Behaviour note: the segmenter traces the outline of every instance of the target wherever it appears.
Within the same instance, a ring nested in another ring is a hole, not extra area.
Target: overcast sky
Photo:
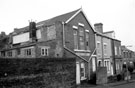
[[[135,0],[0,0],[0,32],[3,31],[7,32],[5,33],[7,34],[13,31],[15,27],[16,28],[21,28],[26,26],[29,24],[29,20],[33,19],[32,20],[37,22],[51,18],[55,16],[59,15],[78,9],[82,7],[82,8],[88,19],[92,25],[92,27],[95,23],[99,23],[99,22],[103,23],[104,32],[105,31],[110,31],[114,30],[116,35],[115,34],[116,38],[122,41],[122,45],[126,45],[126,46],[131,45],[133,46],[129,49],[135,50],[135,5]]]

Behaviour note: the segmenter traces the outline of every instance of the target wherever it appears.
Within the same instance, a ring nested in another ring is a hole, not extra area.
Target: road
[[[78,88],[135,88],[135,82],[128,82],[130,83],[125,82],[124,83],[114,84],[116,83],[112,84],[98,85],[94,86],[88,85],[80,87]]]

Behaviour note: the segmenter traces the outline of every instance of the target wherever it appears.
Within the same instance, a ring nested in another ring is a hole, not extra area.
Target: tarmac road
[[[80,87],[77,88],[135,88],[135,81],[129,81],[131,82],[123,81],[122,82],[110,83],[111,84],[98,85],[84,85]]]

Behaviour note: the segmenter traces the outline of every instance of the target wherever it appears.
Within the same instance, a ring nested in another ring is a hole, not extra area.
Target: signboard
[[[26,42],[30,40],[30,37],[29,32],[25,32],[27,33],[23,33],[18,35],[13,36],[13,44],[22,43],[22,42]]]

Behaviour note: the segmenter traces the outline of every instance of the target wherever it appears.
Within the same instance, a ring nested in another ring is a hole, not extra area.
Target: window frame
[[[117,46],[115,46],[115,55],[118,55],[117,48]]]
[[[86,79],[85,74],[85,64],[86,63],[82,62],[80,64],[80,74],[81,80],[82,80]],[[82,75],[83,73],[83,77]],[[83,70],[82,71],[82,69],[83,69]]]
[[[78,29],[77,31],[78,27],[76,26],[71,27],[73,28],[73,32],[74,40],[74,49],[78,49],[78,41],[79,43],[78,38]]]
[[[104,43],[103,45],[103,49],[104,51],[103,50],[105,57],[107,54],[107,43]]]
[[[100,56],[101,54],[100,48],[101,44],[98,40],[97,43],[97,55]],[[98,45],[99,43],[99,47]]]
[[[25,55],[27,56],[31,56],[32,54],[32,48],[28,48],[26,49],[25,50]]]
[[[90,40],[89,36],[90,38],[89,34],[90,33],[85,31],[85,40],[86,46],[86,50],[90,50],[90,43],[89,38]],[[85,28],[85,30],[86,30],[86,29]]]
[[[79,26],[79,49],[81,50],[85,50],[85,30],[83,26]]]
[[[41,47],[41,56],[49,56],[49,47],[46,47],[46,46],[45,47]],[[42,52],[42,51],[44,51]],[[43,53],[44,52],[44,53]]]

